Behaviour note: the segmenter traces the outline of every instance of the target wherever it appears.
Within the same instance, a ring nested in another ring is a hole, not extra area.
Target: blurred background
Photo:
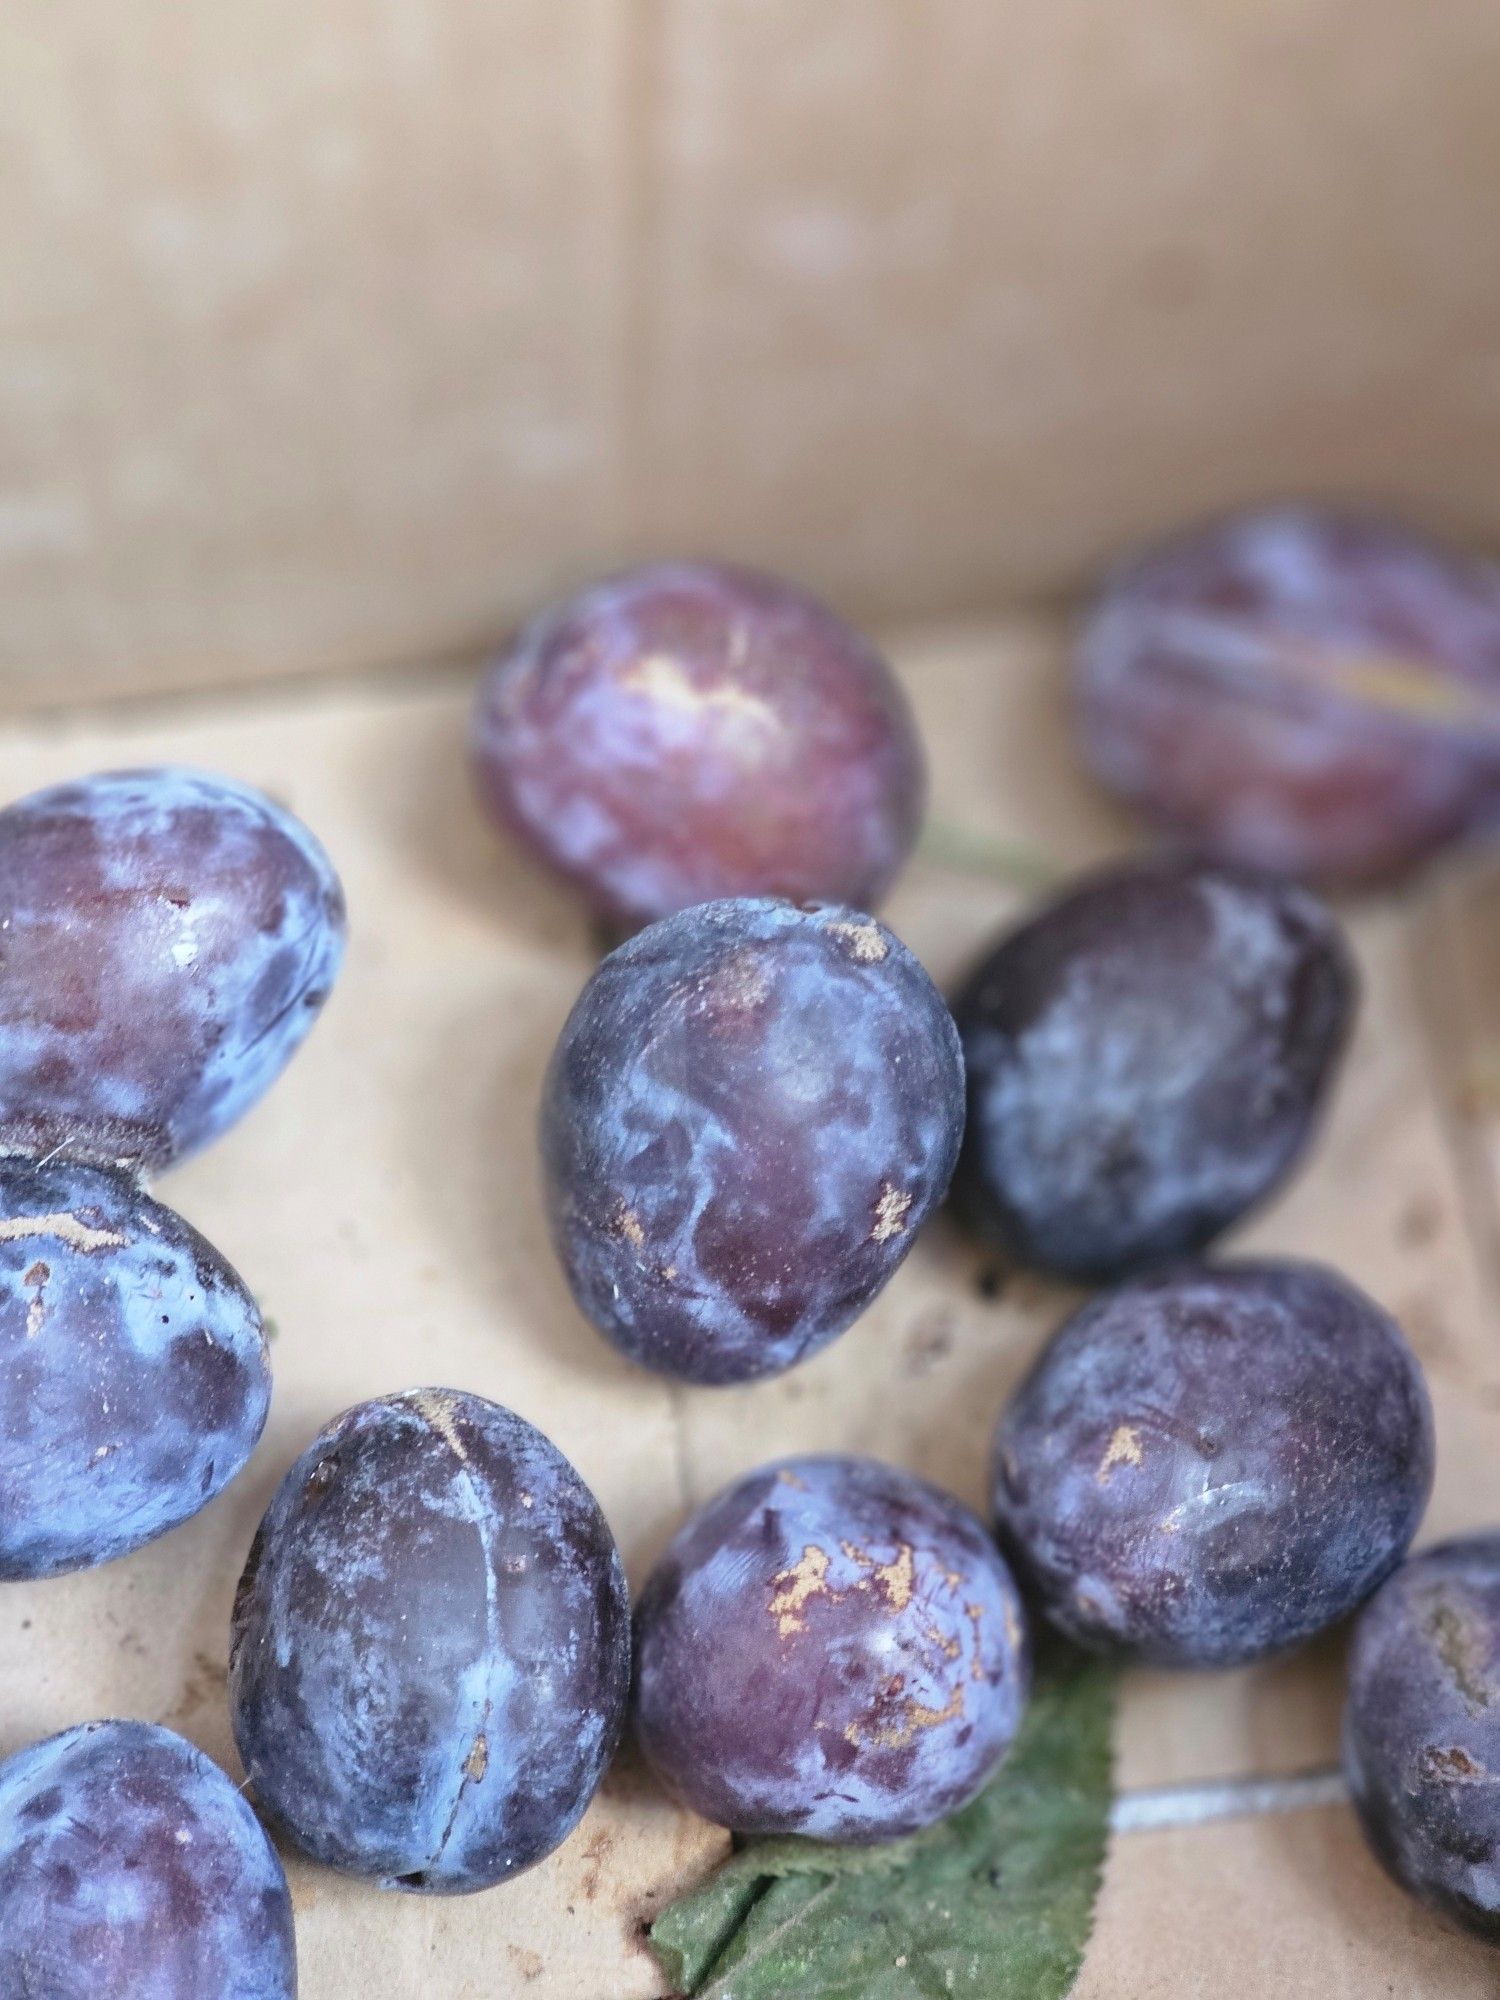
[[[1426,525],[1484,541],[1500,534],[1500,13],[1491,0],[1213,0],[582,0],[259,0],[195,8],[174,0],[11,0],[0,22],[0,703],[16,705],[471,652],[556,588],[647,552],[731,553],[797,574],[864,621],[962,614],[1071,590],[1119,545],[1227,502],[1293,491],[1377,500]]]

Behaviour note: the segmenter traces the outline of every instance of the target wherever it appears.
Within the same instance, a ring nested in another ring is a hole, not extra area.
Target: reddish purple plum
[[[236,1739],[259,1804],[272,1823],[319,1862],[397,1890],[459,1895],[512,1879],[556,1847],[577,1823],[602,1779],[624,1723],[630,1668],[629,1605],[621,1562],[604,1515],[572,1465],[542,1433],[511,1412],[471,1394],[427,1388],[363,1403],[328,1425],[286,1475],[256,1536],[233,1608],[230,1691]]]
[[[1500,1534],[1489,1532],[1441,1544],[1409,1560],[1387,1581],[1359,1617],[1351,1649],[1343,1747],[1344,1764],[1356,1809],[1374,1851],[1397,1882],[1431,1907],[1490,1942],[1500,1946],[1500,1547]]]
[[[327,855],[300,821],[252,788],[206,773],[171,767],[114,772],[53,786],[0,811],[0,1145],[37,1153],[156,1170],[210,1142],[244,1113],[274,1081],[308,1032],[333,982],[342,954],[345,905]]]
[[[1235,1666],[1294,1646],[1356,1609],[1399,1563],[1419,1523],[1431,1487],[1434,1451],[1431,1409],[1420,1369],[1398,1327],[1375,1303],[1333,1273],[1312,1264],[1249,1262],[1188,1269],[1124,1285],[1086,1305],[1056,1333],[1002,1415],[994,1447],[994,1498],[1002,1542],[1053,1622],[1077,1642],[1178,1666]]]
[[[1277,1188],[1302,1154],[1316,1128],[1347,1039],[1357,989],[1352,961],[1330,912],[1306,889],[1209,866],[1158,860],[1114,867],[1077,885],[1002,939],[978,967],[954,1004],[967,1071],[968,1122],[954,1185],[955,1207],[976,1231],[1018,1262],[1084,1281],[1110,1280],[1199,1250]]]
[[[642,567],[598,584],[535,617],[499,658],[481,687],[473,720],[473,757],[482,799],[495,820],[575,888],[598,915],[625,925],[645,923],[707,899],[765,894],[875,905],[906,860],[920,828],[925,792],[923,757],[905,696],[879,653],[828,609],[782,580],[719,564],[672,562]]]
[[[292,1907],[282,1864],[238,1787],[200,1750],[164,1728],[139,1721],[88,1723],[16,1753],[0,1766],[0,1992],[9,2000],[296,2000],[297,1976]]]
[[[887,928],[853,909],[746,899],[704,904],[647,928],[605,959],[584,990],[563,1031],[544,1085],[540,1127],[552,1236],[580,1309],[633,1361],[689,1381],[726,1384],[779,1372],[818,1350],[851,1324],[891,1277],[948,1187],[963,1126],[963,1070],[957,1035],[944,1002],[919,963]]]
[[[1301,505],[1245,512],[1178,536],[1125,566],[1108,582],[1081,636],[1077,660],[1077,713],[1085,758],[1107,787],[1187,846],[1222,859],[1299,877],[1356,885],[1397,875],[1446,844],[1500,819],[1500,568],[1378,520]]]
[[[968,1803],[999,1765],[1018,1728],[1029,1683],[1029,1649],[1016,1586],[981,1522],[944,1491],[895,1468],[857,1457],[794,1458],[749,1475],[710,1503],[675,1538],[645,1586],[637,1616],[635,1727],[643,1751],[670,1795],[702,1816],[742,1833],[807,1835],[859,1845],[890,1840],[936,1822]]]

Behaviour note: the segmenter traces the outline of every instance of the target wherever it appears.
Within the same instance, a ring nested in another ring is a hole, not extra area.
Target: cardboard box
[[[1073,1295],[1028,1277],[989,1297],[987,1260],[938,1223],[865,1318],[829,1350],[786,1377],[737,1391],[689,1391],[631,1368],[578,1317],[546,1243],[531,1127],[543,1064],[593,957],[584,920],[483,827],[461,776],[467,674],[423,668],[408,678],[15,723],[0,735],[0,797],[100,765],[181,758],[262,783],[304,815],[331,847],[349,890],[352,942],[345,976],[304,1052],[249,1120],[159,1188],[238,1265],[274,1322],[275,1397],[266,1443],[230,1492],[168,1539],[104,1570],[0,1592],[0,1753],[87,1717],[128,1714],[169,1722],[236,1771],[224,1695],[230,1597],[256,1522],[282,1472],[329,1416],[368,1394],[439,1382],[510,1403],[553,1435],[601,1496],[637,1583],[684,1513],[742,1467],[799,1447],[875,1452],[939,1479],[981,1506],[988,1435],[1002,1399]],[[1366,1001],[1331,1123],[1293,1186],[1238,1241],[1339,1264],[1403,1320],[1427,1370],[1437,1415],[1440,1471],[1424,1540],[1500,1516],[1500,1352],[1494,1340],[1495,1273],[1483,1126],[1455,1145],[1458,1055],[1474,1025],[1465,991],[1490,992],[1445,898],[1365,904],[1351,913]],[[1496,1991],[1493,1955],[1443,1930],[1381,1876],[1342,1805],[1116,1839],[1078,2000],[1291,2000],[1477,2000]],[[572,1839],[514,1886],[457,1901],[385,1895],[293,1861],[305,2000],[654,2000],[663,1990],[641,1927],[726,1851],[723,1834],[667,1806],[628,1755]],[[1024,840],[1065,870],[1122,846],[1128,834],[1074,773],[1062,718],[1056,626],[1017,621],[910,636],[898,648],[930,744],[942,816],[975,832]],[[1128,1675],[1118,1733],[1120,1783],[1129,1789],[1323,1768],[1335,1759],[1342,1642],[1335,1638],[1289,1660],[1226,1675]],[[891,903],[890,920],[945,982],[1020,904],[1013,888],[917,860]]]
[[[20,0],[0,16],[0,709],[40,711],[0,731],[0,796],[99,765],[181,758],[238,773],[290,800],[329,842],[351,890],[349,970],[308,1050],[247,1125],[161,1187],[242,1269],[275,1322],[276,1398],[267,1443],[230,1493],[166,1542],[94,1574],[0,1592],[0,1752],[93,1715],[165,1720],[235,1769],[223,1695],[229,1599],[255,1523],[279,1475],[324,1420],[358,1397],[436,1379],[498,1397],[544,1425],[596,1486],[638,1581],[683,1512],[741,1466],[800,1445],[882,1452],[979,1500],[992,1416],[1071,1295],[1025,1277],[986,1297],[976,1254],[938,1225],[860,1326],[795,1375],[739,1392],[685,1392],[630,1370],[576,1316],[544,1239],[530,1129],[542,1064],[592,958],[583,921],[480,826],[459,772],[469,656],[553,591],[618,562],[665,551],[724,553],[797,573],[861,618],[927,619],[898,647],[932,748],[941,816],[1078,866],[1130,837],[1070,771],[1055,624],[996,610],[1074,587],[1123,542],[1246,496],[1313,491],[1384,501],[1440,529],[1500,541],[1495,7],[1338,0],[1049,0],[507,0],[244,1]],[[1305,1173],[1241,1240],[1339,1263],[1401,1317],[1423,1357],[1438,1414],[1441,1469],[1424,1539],[1500,1514],[1500,1145],[1485,1045],[1493,975],[1483,938],[1500,893],[1483,873],[1352,913],[1367,1001],[1334,1118]],[[1368,1858],[1345,1807],[1326,1806],[1116,1840],[1078,2000],[1492,1995],[1494,1960],[1399,1897]],[[726,1851],[725,1836],[668,1807],[627,1754],[572,1841],[512,1889],[458,1902],[386,1897],[293,1862],[305,1999],[658,2000],[642,1926]],[[1129,1676],[1119,1725],[1120,1780],[1129,1790],[1316,1770],[1334,1759],[1342,1663],[1337,1639],[1286,1662],[1220,1677]],[[942,980],[1019,904],[1012,888],[918,861],[888,915]],[[216,698],[81,711],[98,698],[215,688]]]
[[[452,0],[18,1],[0,18],[0,703],[233,682],[476,648],[558,586],[642,552],[724,552],[798,572],[860,617],[942,615],[1072,586],[1120,542],[1248,494],[1331,489],[1386,500],[1430,523],[1493,540],[1500,531],[1494,187],[1500,179],[1500,17],[1490,0],[1216,0],[818,0],[513,0],[487,8]]]

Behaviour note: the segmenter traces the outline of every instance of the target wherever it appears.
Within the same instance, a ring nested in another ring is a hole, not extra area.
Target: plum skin
[[[329,1424],[286,1475],[260,1527],[234,1603],[229,1689],[236,1740],[259,1804],[271,1822],[319,1862],[395,1889],[466,1894],[514,1877],[559,1845],[581,1816],[605,1772],[623,1726],[629,1674],[629,1603],[618,1553],[598,1504],[561,1452],[522,1418],[477,1396],[431,1388],[365,1402]]]
[[[849,1844],[873,1844],[919,1830],[966,1805],[997,1768],[1019,1725],[1029,1683],[1030,1657],[1020,1601],[1009,1572],[980,1521],[940,1488],[866,1458],[823,1456],[790,1459],[755,1472],[723,1492],[680,1530],[647,1582],[637,1611],[634,1722],[640,1746],[664,1787],[679,1803],[740,1833],[809,1835]]]
[[[1439,1544],[1404,1563],[1361,1612],[1351,1648],[1343,1736],[1343,1762],[1356,1809],[1373,1850],[1395,1880],[1418,1898],[1493,1944],[1500,1944],[1500,1806],[1494,1779],[1500,1768],[1500,1536],[1489,1532]]]
[[[1249,509],[1178,536],[1124,565],[1106,586],[1078,642],[1075,678],[1076,712],[1084,759],[1106,786],[1171,836],[1218,858],[1296,876],[1360,886],[1396,875],[1500,815],[1500,569],[1375,518],[1309,507]]]
[[[1126,863],[1087,879],[1003,938],[976,969],[953,1004],[967,1065],[968,1119],[952,1194],[958,1214],[978,1233],[1018,1261],[1076,1279],[1105,1282],[1200,1250],[1280,1186],[1311,1138],[1346,1046],[1357,993],[1353,962],[1329,911],[1306,890],[1210,865],[1165,861]]]
[[[337,973],[343,949],[344,903],[338,880],[323,849],[296,818],[247,785],[186,768],[166,767],[99,774],[37,792],[0,813],[0,1145],[157,1170],[219,1136],[268,1089],[309,1031]]]
[[[1431,1487],[1434,1451],[1431,1408],[1419,1366],[1395,1323],[1355,1287],[1316,1264],[1248,1261],[1163,1274],[1125,1284],[1087,1304],[1060,1327],[1001,1416],[993,1451],[993,1498],[1002,1543],[1052,1621],[1081,1644],[1174,1666],[1232,1666],[1293,1647],[1356,1608],[1398,1564],[1418,1526]]]
[[[769,894],[875,905],[914,846],[925,804],[924,760],[909,707],[887,664],[868,643],[821,604],[779,579],[720,564],[670,562],[643,566],[594,585],[529,622],[492,668],[477,697],[470,742],[481,799],[494,819],[583,896],[598,915],[628,926],[718,897]]]
[[[297,1980],[292,1907],[281,1863],[250,1807],[226,1775],[199,1750],[167,1729],[141,1722],[88,1723],[16,1753],[0,1766],[0,1992],[56,2000],[295,2000]]]
[[[0,1160],[0,1580],[47,1577],[113,1559],[168,1531],[199,1511],[237,1475],[255,1450],[267,1418],[271,1379],[261,1317],[253,1299],[229,1264],[176,1213],[152,1200],[126,1175],[58,1160],[44,1165],[13,1157]]]
[[[964,1118],[962,1060],[951,1016],[925,971],[894,935],[867,915],[846,908],[739,899],[702,905],[649,927],[605,959],[583,991],[564,1029],[544,1082],[540,1134],[552,1235],[579,1308],[630,1359],[683,1379],[711,1385],[777,1373],[824,1346],[853,1321],[903,1261],[922,1223],[946,1193]]]

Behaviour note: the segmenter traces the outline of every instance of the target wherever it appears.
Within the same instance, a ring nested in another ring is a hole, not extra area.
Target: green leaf
[[[850,1849],[795,1838],[749,1841],[707,1884],[664,1912],[651,1929],[652,1946],[674,1988],[694,2000],[1030,2000],[1061,2000],[1075,1982],[1090,1930],[1105,1850],[1111,1792],[1113,1675],[1109,1668],[1053,1647],[1042,1664],[1023,1727],[999,1775],[973,1804],[939,1827],[883,1848]]]

